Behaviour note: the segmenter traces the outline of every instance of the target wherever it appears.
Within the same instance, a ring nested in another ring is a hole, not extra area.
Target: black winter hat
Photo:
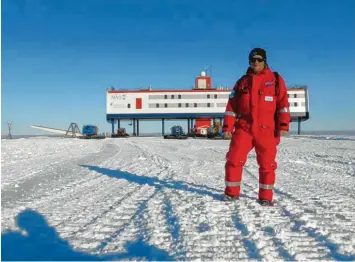
[[[261,57],[265,59],[266,62],[267,58],[266,51],[264,49],[260,48],[254,48],[254,50],[253,48],[249,54],[249,61],[253,56],[258,55],[262,56]]]

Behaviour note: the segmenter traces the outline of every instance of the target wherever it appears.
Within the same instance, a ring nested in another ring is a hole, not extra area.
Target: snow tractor
[[[80,136],[77,138],[84,139],[103,139],[107,137],[103,136],[102,136],[98,134],[98,127],[94,125],[83,125],[82,130],[82,136]]]
[[[207,138],[210,139],[223,139],[223,134],[220,122],[214,122],[213,126],[212,126],[209,128],[208,129]]]
[[[164,135],[164,139],[187,139],[188,137],[189,136],[185,134],[182,127],[180,126],[173,126],[171,129],[171,134],[169,135]]]
[[[124,128],[119,128],[118,127],[117,132],[116,134],[112,134],[112,136],[110,137],[115,138],[126,138],[130,136],[126,133],[126,129]]]

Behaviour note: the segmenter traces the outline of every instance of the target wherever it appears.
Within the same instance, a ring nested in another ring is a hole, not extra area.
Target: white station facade
[[[200,76],[196,77],[195,86],[192,90],[152,90],[152,88],[141,90],[117,90],[107,89],[106,94],[106,117],[108,122],[114,126],[114,122],[120,124],[120,120],[132,120],[135,127],[135,121],[139,125],[139,119],[160,119],[164,122],[164,119],[187,119],[190,127],[194,119],[197,123],[199,119],[214,119],[218,118],[222,120],[228,100],[231,89],[215,88],[211,88],[211,78],[202,71]],[[307,88],[288,89],[288,94],[290,105],[290,110],[292,121],[304,121],[309,119],[309,97]]]

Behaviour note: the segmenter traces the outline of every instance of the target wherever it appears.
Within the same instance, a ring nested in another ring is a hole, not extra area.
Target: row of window
[[[171,94],[173,95],[149,95],[149,99],[151,100],[156,99],[207,99],[227,99],[229,95],[230,94],[181,94],[175,94],[177,95]]]
[[[290,107],[299,107],[297,106],[305,107],[305,102],[290,102]]]
[[[193,108],[202,107],[214,107],[214,103],[157,103],[155,104],[149,104],[149,108],[182,108],[182,107],[186,108],[195,107]],[[296,107],[300,106],[303,107],[305,106],[305,102],[300,102],[302,103],[296,102],[290,102],[290,107]],[[216,107],[225,107],[226,105],[226,103],[216,103]],[[127,108],[131,108],[131,104],[127,104]]]
[[[149,99],[151,100],[158,99],[207,99],[226,99],[230,96],[227,94],[187,94],[179,95],[181,94],[176,95],[172,94],[173,95],[149,95]],[[288,98],[303,98],[306,96],[303,94],[288,94]]]
[[[288,94],[288,98],[304,98],[305,96],[305,94]]]
[[[205,107],[214,107],[214,103],[157,103],[155,104],[149,104],[149,108],[182,108],[182,107],[186,108],[195,107],[195,108],[200,107],[198,108]]]
[[[156,103],[158,104],[149,104],[149,108],[178,108],[185,107],[183,108],[196,107],[194,108],[201,107],[214,107],[214,104],[212,103],[177,103],[179,104],[171,103],[166,103],[162,104]],[[300,102],[302,103],[296,102],[291,102],[290,105],[290,107],[296,107],[300,106],[304,107],[305,106],[305,102]],[[217,102],[216,107],[226,107],[226,104],[224,103],[218,103]]]

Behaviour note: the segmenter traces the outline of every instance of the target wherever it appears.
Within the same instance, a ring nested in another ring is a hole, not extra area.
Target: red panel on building
[[[204,126],[210,127],[211,125],[211,118],[197,118],[196,121],[196,128]]]
[[[208,76],[198,76],[200,77],[196,77],[195,82],[195,88],[198,89],[210,89],[211,87],[211,78]]]
[[[136,109],[142,109],[142,98],[136,98]]]

